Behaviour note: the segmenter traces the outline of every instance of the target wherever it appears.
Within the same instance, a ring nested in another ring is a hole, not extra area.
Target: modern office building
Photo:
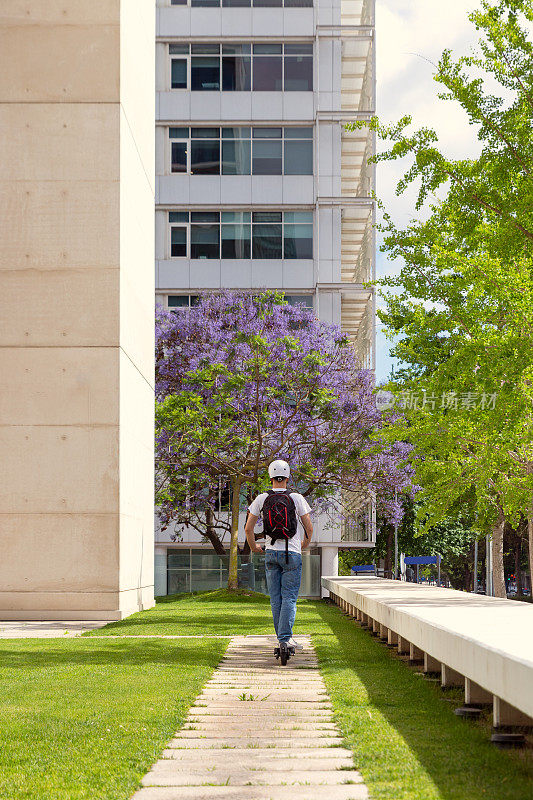
[[[339,324],[347,332],[365,367],[375,367],[375,295],[364,283],[374,278],[373,186],[374,170],[367,162],[375,143],[366,127],[349,133],[344,126],[348,121],[368,119],[375,111],[374,0],[158,0],[156,59],[156,302],[181,314],[205,291],[227,288],[255,291],[268,287],[284,290],[287,301],[309,305],[319,318]],[[156,532],[156,594],[213,585],[219,573],[223,582],[223,564],[195,531],[186,531],[173,543],[170,529]],[[315,547],[304,566],[303,593],[319,594],[319,574],[335,574],[339,547],[371,547],[375,539],[375,522],[372,499],[367,498],[361,508],[361,524],[352,526],[317,523]]]

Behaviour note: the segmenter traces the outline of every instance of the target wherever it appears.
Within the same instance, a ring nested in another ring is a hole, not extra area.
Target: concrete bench
[[[399,649],[399,653],[408,654],[413,662],[420,661],[425,672],[439,672],[443,686],[464,686],[466,705],[491,704],[493,708],[493,726],[533,726],[533,604],[483,596],[447,589],[378,578],[350,577],[322,577],[322,586],[342,609]]]

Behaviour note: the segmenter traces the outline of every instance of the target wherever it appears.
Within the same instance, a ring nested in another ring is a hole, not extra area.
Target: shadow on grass
[[[341,729],[354,752],[356,762],[370,786],[371,795],[376,798],[441,798],[445,800],[512,800],[531,796],[533,773],[531,751],[521,752],[498,751],[490,742],[487,726],[465,722],[453,714],[453,693],[443,692],[440,687],[416,674],[381,643],[342,614],[336,607],[316,602],[316,610],[333,635],[315,634],[313,639]]]
[[[52,665],[88,665],[144,666],[173,665],[178,667],[199,666],[213,666],[213,648],[219,646],[214,639],[199,645],[176,643],[171,640],[154,641],[150,640],[135,641],[97,640],[76,638],[67,640],[24,640],[22,647],[19,640],[9,640],[12,644],[1,643],[0,648],[0,663],[3,668],[18,669],[36,669]]]

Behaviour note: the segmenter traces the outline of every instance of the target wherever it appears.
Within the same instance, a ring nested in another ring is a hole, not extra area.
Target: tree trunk
[[[516,591],[517,595],[520,596],[522,595],[521,568],[521,546],[522,544],[520,536],[517,529],[516,537],[516,541],[514,553],[515,557],[515,569]]]
[[[493,577],[493,591],[495,597],[506,598],[506,593],[503,555],[503,546],[505,518],[502,509],[499,507],[497,519],[493,527],[492,538],[492,555]]]
[[[388,530],[386,544],[386,549],[384,565],[384,578],[392,578],[392,564],[393,554],[392,556],[393,546],[394,530],[388,525]]]
[[[527,535],[529,550],[529,589],[533,598],[533,506],[532,506],[527,519]]]
[[[237,479],[233,479],[231,485],[231,529],[230,552],[228,582],[227,587],[229,591],[235,591],[238,587],[238,534],[240,502],[240,492],[241,482]]]
[[[226,556],[226,551],[213,526],[213,513],[212,509],[207,509],[206,514],[206,537],[211,543],[216,553],[220,556]]]

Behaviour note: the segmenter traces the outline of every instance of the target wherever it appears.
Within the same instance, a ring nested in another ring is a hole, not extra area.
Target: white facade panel
[[[311,260],[285,260],[283,268],[283,280],[281,288],[288,289],[300,289],[313,288],[315,283],[314,274],[314,262]]]
[[[220,99],[220,121],[248,121],[252,119],[252,99],[255,93],[249,92],[239,92],[222,92]]]
[[[186,92],[181,90],[173,91],[162,90],[156,94],[159,102],[159,121],[185,121],[191,119],[191,99],[192,93]]]
[[[190,201],[191,205],[219,205],[221,201],[221,177],[214,175],[198,175],[189,177],[190,183]]]
[[[290,205],[313,205],[315,197],[313,176],[305,175],[294,175],[289,176],[285,175],[282,179],[283,204]],[[257,182],[261,181],[260,176],[254,176]]]
[[[313,8],[284,8],[282,17],[283,23],[283,35],[287,37],[295,37],[314,36],[314,12]],[[262,9],[267,12],[270,9]]]
[[[257,179],[252,182],[252,203],[255,205],[281,205],[283,201],[283,185],[280,176],[265,175]],[[257,178],[260,176],[254,176]]]
[[[228,93],[222,93],[217,91],[204,91],[200,92],[190,92],[190,116],[182,118],[198,122],[206,120],[219,120],[221,117],[221,96],[222,94],[226,97]]]
[[[221,260],[221,283],[223,287],[230,286],[237,289],[247,289],[253,287],[252,278],[252,260],[236,260]]]
[[[196,259],[190,259],[190,285],[194,287],[209,289],[217,289],[221,288],[221,268],[220,261],[216,260]]]
[[[222,177],[221,184],[221,193],[220,191],[221,203],[226,206],[237,205],[247,205],[252,203],[252,191],[253,177],[248,175],[238,176],[227,175]]]
[[[158,281],[159,279],[158,289],[165,290],[171,290],[175,291],[181,288],[188,289],[190,285],[190,265],[188,260],[177,260],[162,260],[158,262]]]
[[[252,260],[252,286],[255,288],[281,288],[283,284],[283,262],[275,260]]]

